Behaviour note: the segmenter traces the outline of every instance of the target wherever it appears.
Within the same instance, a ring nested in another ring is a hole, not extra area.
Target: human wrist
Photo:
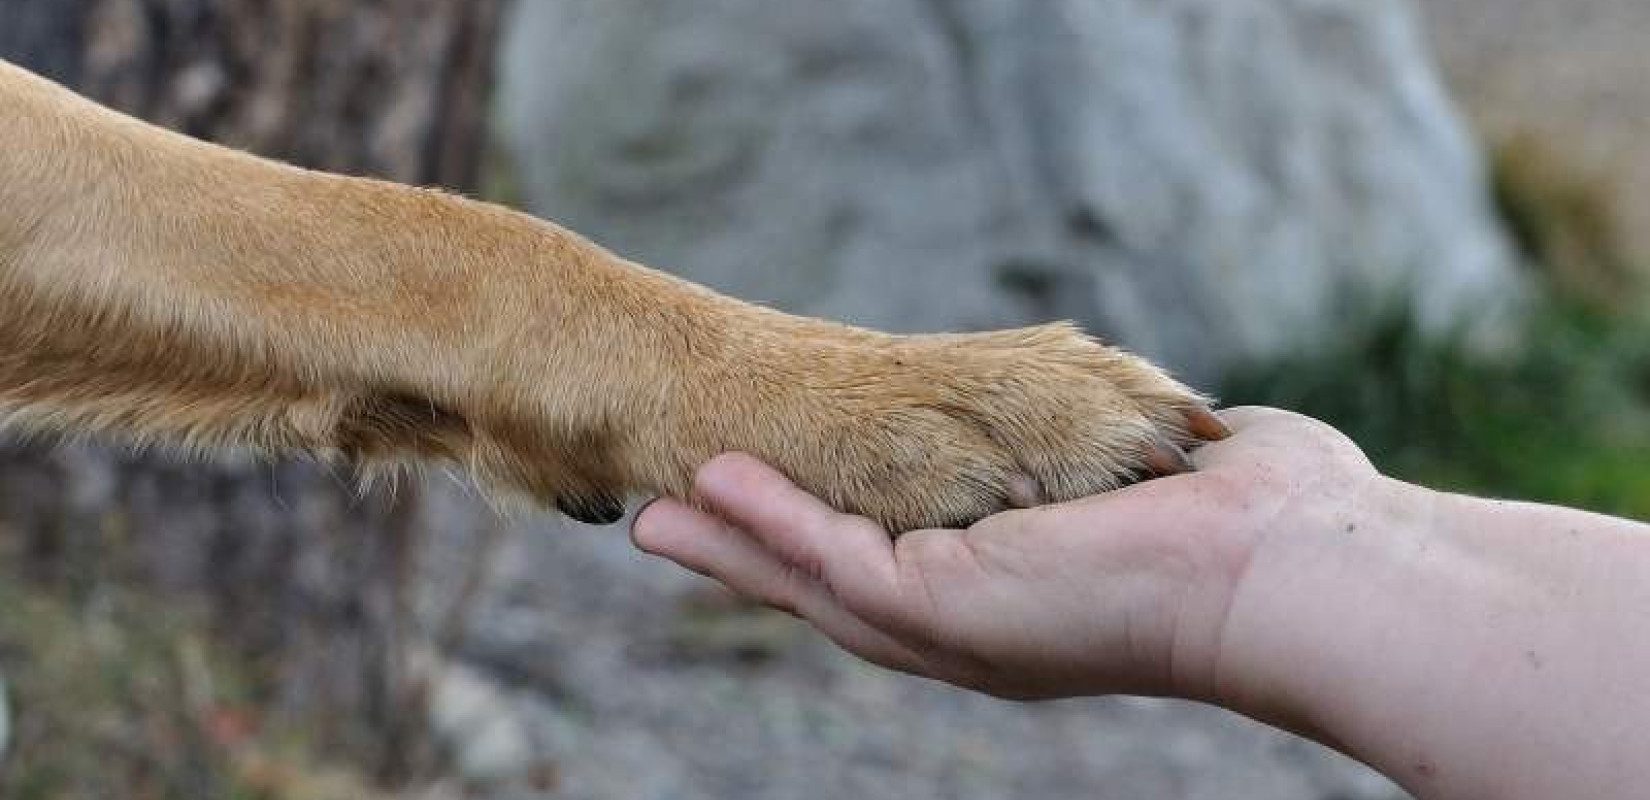
[[[1390,623],[1408,616],[1402,578],[1416,549],[1422,549],[1446,509],[1445,494],[1372,473],[1368,479],[1295,502],[1257,536],[1249,562],[1234,587],[1217,647],[1214,703],[1321,741],[1336,743],[1346,736],[1336,707],[1340,699],[1362,692],[1353,688],[1393,677],[1392,656],[1382,638]]]

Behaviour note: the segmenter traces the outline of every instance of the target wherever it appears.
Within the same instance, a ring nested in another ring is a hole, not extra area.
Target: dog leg
[[[179,136],[102,108],[25,71],[0,66],[0,352],[0,409],[13,424],[32,430],[114,433],[136,441],[203,449],[234,447],[372,462],[435,458],[464,464],[489,483],[522,490],[585,521],[614,520],[629,491],[687,495],[693,469],[717,453],[739,449],[763,457],[836,505],[898,530],[967,522],[1006,507],[1082,496],[1155,471],[1179,469],[1179,449],[1213,428],[1203,399],[1139,359],[1095,342],[1062,325],[978,335],[892,336],[750,306],[619,258],[569,231],[513,211],[428,190],[301,170]]]

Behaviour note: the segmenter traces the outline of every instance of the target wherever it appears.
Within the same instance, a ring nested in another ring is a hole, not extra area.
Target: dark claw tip
[[[1211,442],[1225,440],[1232,435],[1230,430],[1220,418],[1208,409],[1199,408],[1186,412],[1187,429],[1190,434],[1198,439]]]
[[[605,493],[598,493],[594,495],[559,499],[555,506],[564,514],[575,521],[589,525],[610,525],[619,522],[624,516],[626,508],[623,502],[617,498]]]

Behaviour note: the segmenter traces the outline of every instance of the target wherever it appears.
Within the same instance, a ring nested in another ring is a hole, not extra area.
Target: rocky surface
[[[1321,748],[1214,709],[1156,700],[1116,699],[1033,705],[1012,704],[885,672],[848,657],[789,617],[745,608],[712,590],[704,581],[633,551],[621,530],[540,523],[514,525],[489,559],[487,589],[473,600],[471,632],[458,651],[463,665],[438,684],[436,707],[456,764],[488,798],[547,797],[605,800],[834,800],[853,797],[1054,800],[1077,797],[1149,800],[1395,800],[1406,796],[1374,774]],[[439,536],[426,565],[429,600],[439,607],[476,552],[473,536]]]
[[[1344,313],[1337,302],[1351,290],[1408,296],[1424,320],[1444,327],[1517,293],[1508,253],[1487,209],[1479,155],[1432,70],[1407,3],[1397,0],[1051,0],[1044,2],[890,0],[734,0],[689,4],[658,0],[549,0],[523,4],[509,27],[501,108],[530,206],[637,258],[780,307],[901,330],[993,327],[1070,316],[1201,381],[1243,356],[1286,352],[1327,333]]]

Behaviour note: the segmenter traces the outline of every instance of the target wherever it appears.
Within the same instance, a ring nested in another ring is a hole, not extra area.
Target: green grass
[[[1315,351],[1243,369],[1226,382],[1220,397],[1229,404],[1265,404],[1297,410],[1331,423],[1357,441],[1386,473],[1437,488],[1562,504],[1650,521],[1650,318],[1610,312],[1578,301],[1550,300],[1531,319],[1517,352],[1491,358],[1474,354],[1455,337],[1425,337],[1406,313],[1367,313],[1336,342]]]

